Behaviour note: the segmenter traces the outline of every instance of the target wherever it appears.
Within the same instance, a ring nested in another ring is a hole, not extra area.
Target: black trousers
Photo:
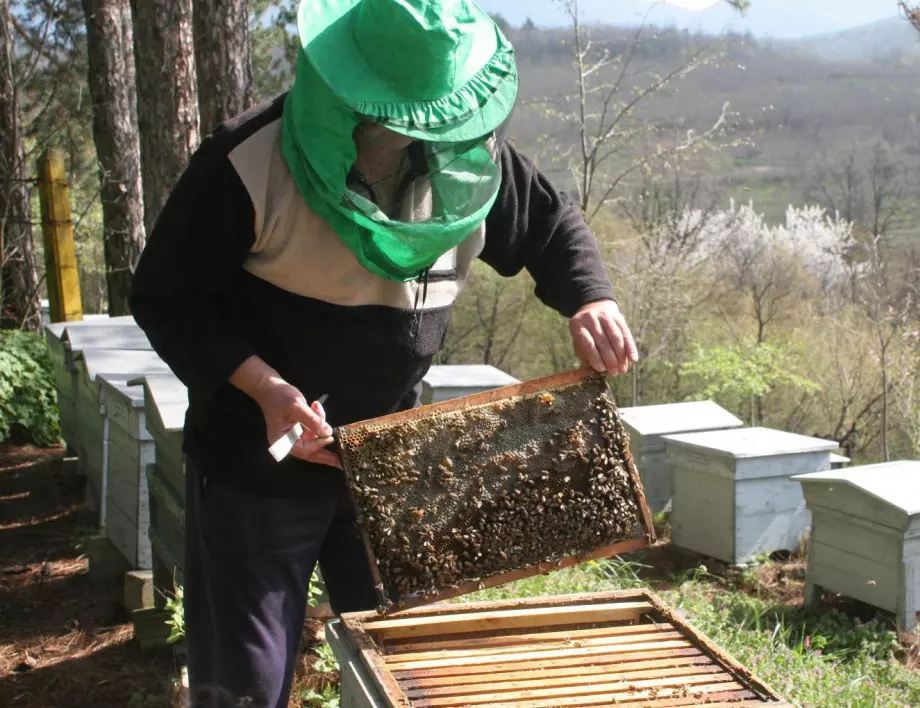
[[[310,577],[319,561],[334,613],[373,609],[377,605],[366,554],[355,526],[355,515],[344,485],[317,489],[315,496],[283,498],[254,496],[235,488],[211,481],[189,459],[187,472],[184,604],[191,708],[246,706],[262,708],[286,708],[300,648]]]

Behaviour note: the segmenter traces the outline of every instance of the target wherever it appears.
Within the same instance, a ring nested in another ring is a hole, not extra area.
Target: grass
[[[780,599],[760,582],[764,566],[739,573],[713,574],[703,565],[682,569],[668,577],[660,577],[653,567],[640,562],[609,560],[520,581],[501,588],[484,590],[457,601],[491,600],[574,592],[592,592],[641,587],[649,588],[682,613],[695,626],[786,698],[803,706],[900,707],[920,704],[920,675],[903,664],[905,648],[883,618],[876,617],[864,622],[832,607],[812,612]]]

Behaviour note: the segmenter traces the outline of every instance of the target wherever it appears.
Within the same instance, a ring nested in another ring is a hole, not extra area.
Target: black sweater
[[[328,392],[327,419],[334,426],[417,406],[421,380],[443,343],[455,298],[464,285],[472,259],[479,258],[505,277],[526,269],[535,280],[537,298],[566,317],[573,315],[584,303],[614,297],[595,241],[576,206],[557,193],[531,163],[506,143],[501,143],[502,181],[500,194],[483,228],[432,267],[424,299],[417,298],[420,282],[398,283],[379,278],[362,268],[326,223],[311,212],[295,187],[279,149],[283,96],[225,124],[203,142],[173,190],[149,237],[134,277],[130,303],[135,318],[156,351],[190,390],[184,449],[209,476],[264,494],[308,493],[315,484],[329,483],[339,471],[289,458],[278,464],[269,455],[264,419],[257,405],[227,380],[250,355],[258,354],[310,400]]]

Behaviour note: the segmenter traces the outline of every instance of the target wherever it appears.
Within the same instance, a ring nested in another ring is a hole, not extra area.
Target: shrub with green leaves
[[[14,441],[49,446],[60,443],[59,415],[50,359],[45,340],[39,335],[17,330],[2,330],[0,334],[0,442]]]

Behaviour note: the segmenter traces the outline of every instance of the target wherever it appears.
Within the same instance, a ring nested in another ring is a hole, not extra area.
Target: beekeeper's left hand
[[[612,375],[626,373],[631,365],[638,361],[638,350],[627,323],[616,302],[612,300],[601,300],[584,305],[571,319],[569,325],[575,352],[585,365],[599,372],[606,372]]]

